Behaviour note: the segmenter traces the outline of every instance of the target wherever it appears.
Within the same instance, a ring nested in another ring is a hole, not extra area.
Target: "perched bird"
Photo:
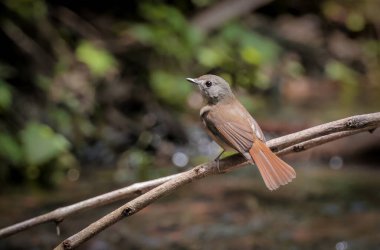
[[[220,77],[215,75],[204,75],[198,78],[185,78],[190,82],[198,86],[203,97],[207,104],[200,110],[200,117],[208,133],[223,149],[222,153],[214,160],[219,161],[220,156],[227,150],[232,148],[240,153],[249,161],[256,164],[267,187],[271,190],[277,189],[280,185],[284,185],[292,181],[296,176],[294,169],[275,155],[266,145],[263,133],[258,124],[244,107],[233,94],[228,83]]]

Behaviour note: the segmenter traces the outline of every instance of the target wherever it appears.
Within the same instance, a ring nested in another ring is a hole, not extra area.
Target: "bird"
[[[200,117],[205,128],[210,137],[222,147],[223,151],[214,159],[219,163],[219,159],[225,151],[234,150],[238,152],[242,155],[252,164],[257,166],[267,188],[272,191],[292,181],[296,176],[295,170],[289,165],[273,153],[266,144],[264,134],[256,121],[234,95],[227,81],[220,77],[215,75],[208,74],[195,78],[187,78],[185,79],[198,87],[201,93],[206,105],[200,109]]]

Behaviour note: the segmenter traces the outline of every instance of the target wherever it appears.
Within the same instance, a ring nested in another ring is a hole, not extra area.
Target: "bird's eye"
[[[209,87],[213,84],[212,83],[211,81],[206,81],[205,85],[207,86],[205,87]]]

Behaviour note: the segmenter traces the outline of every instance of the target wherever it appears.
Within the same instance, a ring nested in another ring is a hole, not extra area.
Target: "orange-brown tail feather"
[[[257,139],[253,144],[252,148],[250,149],[249,153],[257,166],[268,189],[273,190],[277,189],[280,185],[284,185],[292,181],[296,176],[294,169],[274,154],[265,144],[265,143]]]

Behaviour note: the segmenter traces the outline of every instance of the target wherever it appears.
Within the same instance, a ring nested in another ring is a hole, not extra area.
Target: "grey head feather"
[[[210,104],[215,104],[222,101],[226,100],[234,96],[232,92],[228,83],[222,78],[218,76],[214,75],[203,75],[203,76],[196,78],[185,78],[190,82],[196,84],[199,88],[203,97],[209,105]]]

